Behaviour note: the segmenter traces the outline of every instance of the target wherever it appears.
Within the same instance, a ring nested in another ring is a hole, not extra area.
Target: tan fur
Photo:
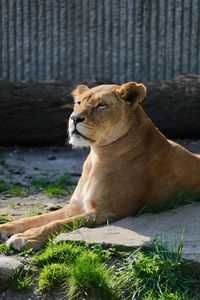
[[[84,220],[84,225],[89,226],[95,220],[96,224],[101,224],[135,214],[144,207],[176,194],[180,187],[184,187],[190,191],[195,191],[200,197],[200,157],[191,153],[179,145],[166,139],[152,123],[145,113],[140,105],[147,91],[143,85],[132,82],[121,86],[115,85],[103,85],[90,89],[83,85],[76,88],[74,92],[75,106],[69,122],[69,130],[70,142],[75,146],[84,146],[90,145],[91,151],[83,166],[83,172],[69,205],[55,212],[33,217],[20,219],[0,226],[0,232],[3,238],[13,235],[6,243],[18,250],[29,247],[38,248],[44,244],[50,235],[56,232],[64,225],[72,225],[74,221]],[[76,125],[78,130],[83,136],[72,134],[75,127],[72,117],[78,117],[80,122]]]

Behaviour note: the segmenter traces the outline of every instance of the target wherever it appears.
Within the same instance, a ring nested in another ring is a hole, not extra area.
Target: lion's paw
[[[16,250],[19,251],[26,250],[30,248],[37,249],[41,248],[42,244],[43,246],[43,241],[41,240],[39,236],[30,236],[25,233],[18,233],[20,234],[16,234],[9,238],[6,242],[7,246],[11,247]]]
[[[19,251],[27,249],[26,244],[26,240],[20,237],[18,237],[18,234],[15,234],[6,241],[6,245],[13,248],[14,249]]]

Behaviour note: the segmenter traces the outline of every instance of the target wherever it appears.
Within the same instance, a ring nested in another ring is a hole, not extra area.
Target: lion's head
[[[130,82],[120,86],[118,85],[102,85],[92,88],[91,89],[84,85],[79,85],[73,92],[75,102],[74,106],[74,110],[69,119],[69,143],[76,147],[86,147],[95,143],[97,145],[105,145],[114,142],[128,132],[134,119],[134,112],[136,108],[146,95],[146,89],[143,84],[138,84],[134,82]]]

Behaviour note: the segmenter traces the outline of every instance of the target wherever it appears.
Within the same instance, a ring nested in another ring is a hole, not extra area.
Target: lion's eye
[[[103,104],[102,103],[98,104],[96,108],[99,109],[105,109],[109,106],[107,104]]]
[[[75,104],[80,105],[81,103],[82,102],[79,101],[75,102]]]

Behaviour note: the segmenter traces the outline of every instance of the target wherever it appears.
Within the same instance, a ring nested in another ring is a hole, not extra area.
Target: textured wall
[[[194,0],[0,0],[0,79],[19,80],[73,79],[80,80],[106,79],[121,83],[129,80],[150,81],[156,79],[168,79],[182,73],[189,73],[200,74],[200,0]]]

